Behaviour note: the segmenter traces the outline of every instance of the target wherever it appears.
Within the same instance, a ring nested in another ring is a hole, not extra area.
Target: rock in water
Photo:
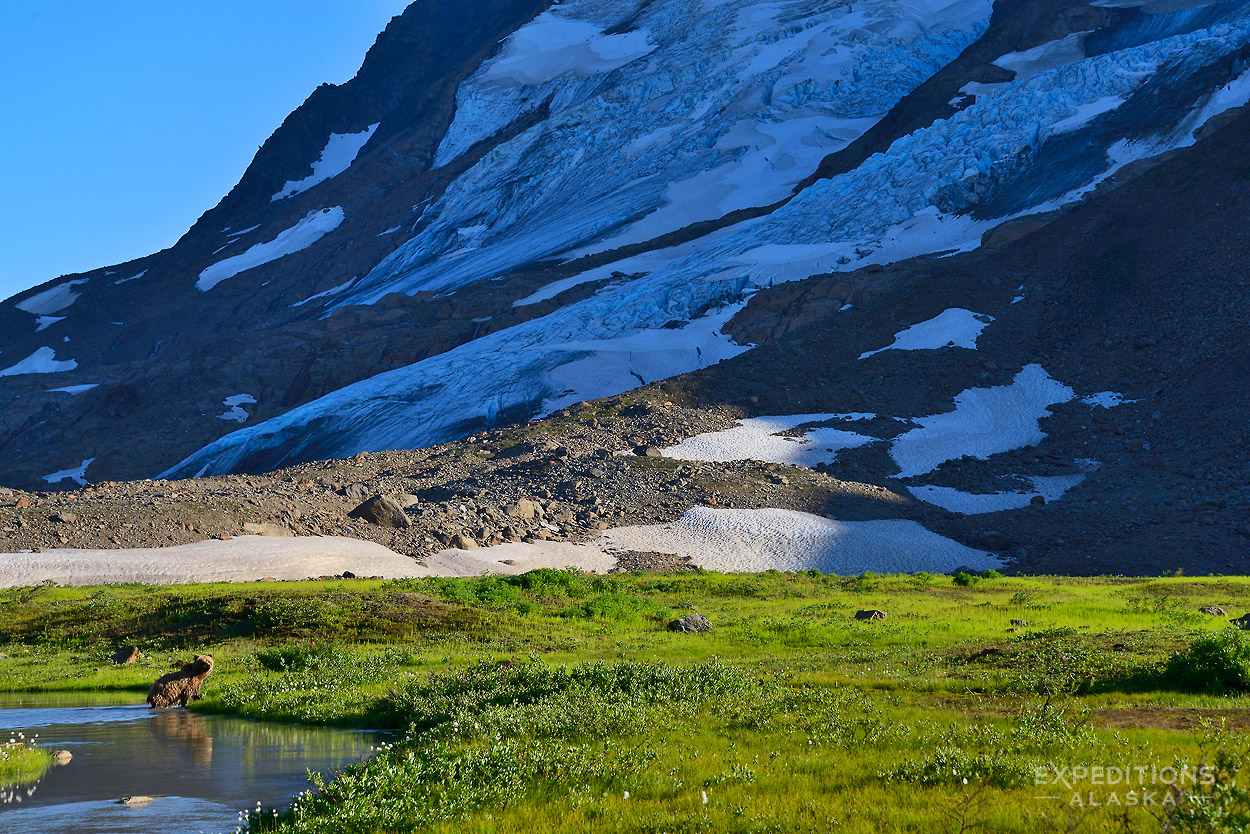
[[[177,704],[185,708],[190,700],[200,698],[200,687],[213,669],[213,658],[208,655],[195,655],[191,662],[183,665],[180,670],[160,677],[149,690],[147,701],[152,708],[167,708]]]
[[[62,766],[69,764],[73,757],[71,753],[67,750],[59,750],[53,753],[53,759],[57,765]]]
[[[403,508],[395,501],[385,496],[376,495],[361,504],[349,513],[349,517],[361,519],[380,526],[402,529],[408,528],[411,523]]]
[[[701,614],[696,612],[679,619],[673,621],[668,624],[668,629],[676,632],[693,633],[700,633],[711,629],[711,623]]]
[[[876,621],[882,621],[886,620],[888,616],[886,612],[875,609],[859,610],[855,615],[855,620]]]
[[[118,651],[112,657],[112,661],[116,664],[123,665],[132,664],[139,658],[141,653],[136,646],[129,646]]]

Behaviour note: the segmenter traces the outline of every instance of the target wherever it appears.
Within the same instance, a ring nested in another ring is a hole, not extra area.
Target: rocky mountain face
[[[838,483],[859,517],[904,517],[1037,570],[1133,570],[1244,567],[1250,504],[1250,453],[1243,436],[1247,306],[1244,201],[1250,192],[1250,2],[1011,0],[705,0],[571,0],[562,4],[420,0],[387,27],[352,82],[319,88],[265,143],[238,185],[169,251],[48,283],[0,304],[0,482],[27,490],[141,478],[244,474],[378,450],[423,448],[553,413],[564,427],[578,404],[640,388],[649,410],[642,424],[581,421],[587,466],[611,475],[610,453],[645,444],[707,476],[687,503],[705,502],[748,458],[795,469],[794,488],[742,491],[739,503],[847,512],[816,493]]]

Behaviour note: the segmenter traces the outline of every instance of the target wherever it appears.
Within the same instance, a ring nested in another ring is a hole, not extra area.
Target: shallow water
[[[152,831],[207,832],[233,831],[238,822],[238,811],[261,804],[285,808],[295,794],[309,787],[306,770],[329,773],[360,760],[379,737],[373,733],[251,721],[230,717],[199,715],[182,709],[155,711],[144,705],[110,702],[100,697],[17,695],[0,698],[0,733],[35,735],[44,749],[70,751],[74,757],[68,765],[53,768],[38,783],[0,792],[0,831],[10,834],[145,834]],[[152,796],[152,802],[134,805],[116,804],[119,797]]]

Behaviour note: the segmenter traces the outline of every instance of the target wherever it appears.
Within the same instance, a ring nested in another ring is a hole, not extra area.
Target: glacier
[[[1250,20],[1244,3],[1230,3],[1198,29],[1185,29],[1142,43],[1066,60],[975,95],[956,113],[902,137],[849,172],[810,184],[767,213],[684,244],[643,254],[646,272],[600,289],[594,296],[424,360],[350,385],[274,418],[225,436],[163,473],[181,476],[264,469],[302,460],[437,443],[500,421],[537,416],[579,399],[612,395],[663,376],[692,371],[747,349],[720,336],[720,322],[759,288],[817,273],[844,271],[921,254],[975,248],[984,232],[1004,219],[1077,199],[1127,161],[1184,145],[1209,116],[1250,99],[1235,53],[1250,43]],[[451,291],[542,259],[569,260],[700,217],[669,218],[663,210],[687,188],[731,201],[703,200],[712,216],[734,201],[732,166],[755,165],[768,137],[790,135],[777,125],[794,120],[798,139],[833,151],[847,143],[846,120],[875,120],[975,40],[988,24],[989,2],[757,2],[653,3],[634,16],[634,3],[561,3],[561,18],[586,22],[592,40],[631,18],[638,56],[612,69],[577,67],[541,82],[490,74],[519,47],[510,43],[460,86],[457,113],[435,160],[442,165],[544,103],[550,113],[536,125],[493,148],[427,207],[413,235],[350,289],[329,298],[325,314],[351,304],[371,304],[390,292]],[[1034,162],[1055,141],[1084,142],[1095,161],[1078,189]],[[1168,109],[1147,111],[1150,84],[1204,71],[1224,75]],[[1030,198],[997,216],[984,216],[996,193]],[[683,332],[666,357],[653,346]],[[624,258],[593,270],[629,272]],[[830,126],[828,133],[806,131],[805,124]],[[764,188],[741,199],[776,196]],[[573,275],[562,286],[594,279]]]

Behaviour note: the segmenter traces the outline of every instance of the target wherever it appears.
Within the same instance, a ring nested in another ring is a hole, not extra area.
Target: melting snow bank
[[[995,319],[991,316],[977,313],[961,308],[951,308],[930,319],[911,326],[897,333],[892,344],[879,349],[865,352],[858,356],[861,360],[888,350],[934,350],[946,347],[961,347],[975,350],[977,340],[982,330]]]
[[[43,476],[43,480],[50,484],[54,484],[59,483],[65,480],[72,480],[80,486],[87,486],[86,471],[90,465],[95,461],[94,457],[82,461],[78,466],[70,469],[61,470],[51,474]]]
[[[207,292],[221,282],[242,272],[305,249],[335,229],[343,222],[345,215],[342,208],[338,206],[310,212],[294,226],[281,232],[271,241],[254,245],[241,254],[224,259],[204,269],[196,282],[196,289]]]
[[[999,559],[937,534],[910,520],[887,520],[842,522],[800,512],[778,509],[741,510],[694,507],[673,524],[618,528],[604,533],[604,539],[619,548],[686,555],[701,568],[730,572],[757,572],[770,569],[789,570],[819,569],[823,572],[848,575],[869,571],[885,573],[926,571],[945,572],[964,565],[979,570],[1001,567]]]
[[[1070,401],[1074,396],[1073,389],[1051,378],[1039,364],[1030,364],[1021,370],[1010,385],[966,390],[955,396],[955,411],[914,419],[921,427],[905,433],[893,441],[891,455],[900,468],[899,477],[910,477],[930,472],[946,461],[968,456],[983,460],[994,454],[1038,444],[1047,436],[1039,429],[1039,420],[1050,415],[1049,406]]]
[[[257,400],[253,396],[246,394],[241,394],[228,397],[223,400],[223,405],[227,406],[229,410],[219,415],[218,418],[223,420],[241,423],[245,422],[251,415],[245,410],[241,406],[245,404],[256,404]]]
[[[53,373],[69,371],[77,368],[77,360],[55,360],[55,350],[49,347],[40,347],[29,356],[17,363],[0,371],[0,377],[40,373]]]
[[[1085,474],[1056,476],[1035,476],[1030,479],[1035,489],[1031,492],[972,493],[949,487],[933,486],[909,486],[908,490],[918,499],[955,513],[971,515],[1023,508],[1030,505],[1035,498],[1041,498],[1047,503],[1059,499],[1065,493],[1085,480]]]
[[[34,585],[50,580],[67,586],[127,582],[162,584],[234,581],[254,581],[268,576],[277,579],[306,579],[311,576],[334,575],[348,570],[360,576],[380,575],[389,578],[426,575],[416,561],[372,542],[340,537],[261,537],[247,536],[223,541],[211,540],[173,547],[106,550],[53,549],[34,553],[0,554],[0,587]]]
[[[78,285],[87,283],[88,279],[77,279],[64,282],[15,304],[16,308],[38,316],[49,316],[66,308],[73,304],[80,294],[73,290]]]
[[[723,462],[753,460],[814,468],[819,463],[831,464],[840,450],[865,445],[878,439],[853,432],[825,427],[812,428],[799,436],[777,436],[781,432],[792,430],[801,425],[836,420],[871,419],[871,414],[808,414],[760,417],[743,420],[738,427],[698,435],[662,451],[666,457],[690,461]]]
[[[298,181],[287,181],[281,190],[271,197],[271,202],[293,196],[346,171],[354,161],[359,152],[369,140],[380,123],[375,123],[359,133],[349,134],[340,134],[332,133],[318,160],[312,164],[312,174]]]

